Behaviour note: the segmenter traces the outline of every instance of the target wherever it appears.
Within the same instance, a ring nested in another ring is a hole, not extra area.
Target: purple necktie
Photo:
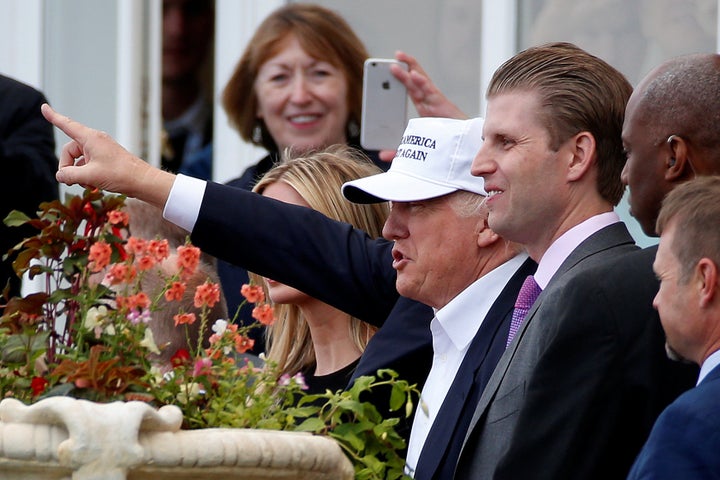
[[[518,331],[528,312],[533,305],[542,290],[536,282],[533,276],[529,275],[525,280],[520,290],[514,306],[511,322],[506,345],[507,348]]]

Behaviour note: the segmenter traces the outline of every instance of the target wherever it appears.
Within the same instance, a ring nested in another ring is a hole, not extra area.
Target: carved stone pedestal
[[[181,430],[181,411],[171,405],[157,410],[142,402],[120,402],[101,404],[64,397],[55,397],[27,406],[14,399],[0,401],[0,478],[7,480],[68,479],[77,480],[150,480],[216,479],[229,480],[294,479],[351,480],[354,476],[351,464],[332,439],[302,433],[244,429]]]

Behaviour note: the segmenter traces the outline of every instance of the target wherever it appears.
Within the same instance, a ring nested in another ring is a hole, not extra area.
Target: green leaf
[[[298,431],[315,432],[319,432],[325,429],[325,424],[320,418],[315,417],[311,418],[308,418],[294,429]]]
[[[22,212],[17,210],[13,210],[5,217],[4,222],[6,226],[15,227],[23,225],[31,220],[29,216]]]
[[[398,383],[394,383],[392,387],[390,399],[390,411],[396,411],[400,409],[404,405],[406,398],[406,390],[403,386]]]

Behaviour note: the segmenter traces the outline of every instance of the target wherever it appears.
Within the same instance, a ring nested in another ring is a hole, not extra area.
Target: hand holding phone
[[[396,64],[405,70],[409,69],[406,63],[391,59],[369,58],[364,62],[361,134],[360,143],[363,148],[370,150],[395,150],[399,145],[407,123],[407,94],[406,87],[390,72],[390,65]]]

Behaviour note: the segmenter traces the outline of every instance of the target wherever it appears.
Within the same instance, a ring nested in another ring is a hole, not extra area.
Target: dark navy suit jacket
[[[645,480],[656,479],[660,480],[691,479],[720,479],[720,392],[720,367],[715,367],[699,385],[680,396],[664,410],[657,420],[646,443],[637,458],[627,480]]]
[[[451,479],[471,419],[478,400],[499,359],[504,352],[515,300],[526,277],[534,273],[537,266],[535,262],[528,258],[514,274],[491,307],[471,343],[467,353],[461,365],[432,426],[424,445],[415,470],[415,480],[439,479]]]
[[[400,296],[395,287],[396,273],[392,266],[392,242],[381,239],[371,239],[366,233],[347,224],[333,220],[314,210],[281,202],[236,188],[208,182],[199,215],[191,236],[193,243],[209,254],[299,289],[308,294],[369,323],[382,327],[371,340],[354,375],[375,374],[379,368],[390,368],[398,372],[400,377],[422,388],[432,361],[432,341],[429,324],[434,315],[430,307]]]

